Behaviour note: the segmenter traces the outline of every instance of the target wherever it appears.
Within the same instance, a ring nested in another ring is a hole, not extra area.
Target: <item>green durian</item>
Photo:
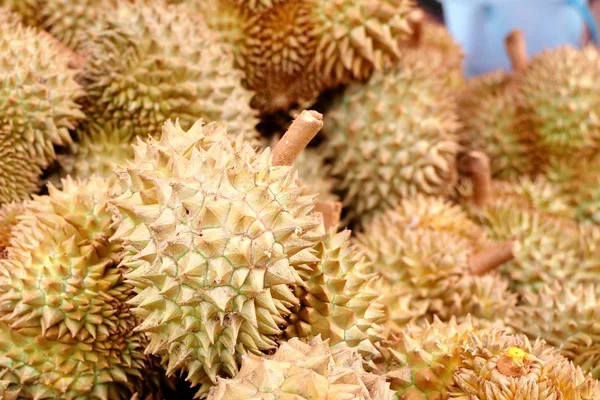
[[[253,140],[256,136],[255,126],[258,121],[249,104],[252,94],[241,86],[242,73],[233,68],[233,56],[215,41],[213,34],[183,6],[169,6],[160,1],[147,2],[141,1],[121,2],[93,38],[85,53],[88,58],[83,76],[84,85],[88,93],[84,109],[90,120],[101,125],[113,123],[121,129],[143,136],[160,134],[162,124],[168,119],[179,119],[182,126],[189,128],[197,119],[204,118],[207,122],[219,120],[228,121],[232,134],[243,134]]]
[[[137,295],[131,302],[135,314],[145,321],[137,328],[150,337],[147,353],[161,355],[169,376],[181,370],[194,385],[202,384],[197,396],[204,395],[219,376],[233,377],[237,374],[243,356],[250,353],[259,355],[277,348],[293,307],[301,304],[291,288],[295,285],[304,285],[298,269],[319,260],[310,251],[324,236],[321,216],[314,212],[311,196],[303,196],[294,170],[287,166],[273,166],[269,149],[257,153],[242,137],[230,138],[224,123],[195,124],[186,132],[177,124],[166,122],[161,139],[148,138],[134,146],[135,161],[120,171],[121,194],[113,200],[120,227],[111,240],[122,242],[127,254],[122,266],[128,269],[127,277],[135,286]]]
[[[72,141],[69,133],[84,116],[76,102],[83,94],[80,85],[75,80],[76,71],[68,67],[69,60],[54,42],[45,35],[15,23],[0,23],[0,62],[3,66],[0,77],[0,205],[24,199],[38,188],[39,180],[43,170],[55,159],[55,146],[69,145]]]
[[[600,304],[599,300],[600,292],[597,285],[588,284],[571,287],[556,282],[543,287],[536,293],[528,291],[522,295],[522,303],[517,309],[517,315],[508,323],[517,331],[523,333],[533,339],[539,337],[558,349],[563,356],[571,360],[586,372],[590,372],[597,379],[600,375],[600,328],[598,322],[600,315]]]
[[[267,399],[296,400],[329,399],[392,400],[393,393],[384,377],[365,371],[362,366],[362,359],[356,350],[347,346],[331,349],[328,340],[323,341],[319,336],[306,343],[293,339],[283,343],[273,355],[260,357],[251,354],[245,358],[239,374],[233,379],[219,379],[218,385],[211,390],[208,400],[227,400],[231,399],[242,400]]]
[[[113,232],[112,215],[108,210],[108,186],[105,180],[94,178],[88,181],[64,180],[62,192],[50,185],[48,195],[35,197],[27,202],[11,233],[7,258],[0,261],[0,380],[6,383],[5,393],[13,393],[16,399],[130,399],[133,394],[141,394],[146,383],[157,382],[148,371],[148,357],[144,353],[146,342],[145,334],[135,331],[138,322],[133,316],[127,303],[133,293],[133,285],[126,283],[122,272],[117,266],[121,249],[108,241]],[[160,398],[160,391],[155,387],[146,393],[152,393],[148,399]]]
[[[448,77],[444,75],[432,75],[427,59],[419,57],[417,53],[406,53],[401,66],[385,74],[374,74],[367,84],[351,84],[325,120],[324,128],[327,138],[326,149],[333,165],[332,172],[339,180],[338,189],[345,191],[344,202],[350,217],[364,224],[375,214],[395,206],[401,199],[413,197],[418,193],[443,196],[450,193],[457,179],[456,158],[459,148],[456,132],[458,127],[454,101],[448,88]]]
[[[350,245],[350,230],[345,230],[336,234],[336,229],[332,228],[325,239],[316,246],[318,261],[307,265],[305,269],[298,269],[304,285],[294,287],[295,295],[300,301],[300,305],[294,308],[286,329],[286,337],[298,337],[302,340],[308,340],[319,335],[328,340],[331,346],[348,346],[359,349],[362,356],[367,360],[379,354],[373,345],[383,338],[383,328],[380,324],[386,320],[386,313],[375,285],[377,275],[372,273],[363,255]]]

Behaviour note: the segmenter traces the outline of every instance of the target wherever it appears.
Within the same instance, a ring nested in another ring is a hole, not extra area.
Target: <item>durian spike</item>
[[[491,193],[491,173],[489,157],[481,151],[472,151],[467,154],[467,168],[470,174],[473,187],[473,202],[477,208],[481,208],[485,206],[489,200]]]
[[[524,35],[522,31],[517,29],[512,31],[506,36],[505,41],[505,46],[514,72],[518,72],[524,70],[527,66],[529,62],[527,54],[526,45]]]
[[[48,32],[43,30],[39,30],[40,34],[45,36],[53,42],[55,43],[60,52],[65,54],[70,60],[68,66],[74,69],[81,69],[85,66],[86,60],[85,58],[68,47],[54,36]]]
[[[273,150],[273,165],[278,166],[291,166],[300,153],[316,135],[323,126],[323,115],[317,111],[311,110],[304,110],[296,117],[282,138],[277,144]]]
[[[411,12],[408,18],[409,20],[409,24],[412,30],[412,34],[409,40],[409,45],[413,47],[417,47],[421,44],[423,35],[423,31],[426,17],[425,13],[422,9],[418,8]]]
[[[315,211],[322,213],[324,226],[327,232],[331,228],[339,225],[341,219],[342,203],[338,201],[316,201],[315,204]]]
[[[495,269],[504,263],[513,259],[519,245],[517,239],[512,239],[497,244],[472,255],[469,259],[468,265],[470,270],[473,275],[483,275]]]

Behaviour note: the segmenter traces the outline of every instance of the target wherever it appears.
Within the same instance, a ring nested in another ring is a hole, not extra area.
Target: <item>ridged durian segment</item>
[[[316,200],[323,201],[340,201],[339,197],[334,192],[335,181],[330,175],[330,166],[325,164],[325,161],[320,149],[309,149],[304,149],[294,162],[294,166],[297,170],[299,179],[305,186],[305,194],[317,194]]]
[[[343,345],[358,348],[363,357],[370,358],[378,354],[373,344],[382,339],[383,327],[379,324],[385,321],[386,313],[375,285],[377,275],[370,272],[370,266],[356,248],[350,245],[350,230],[345,230],[339,233],[332,229],[324,240],[316,246],[318,261],[309,265],[304,269],[298,269],[305,286],[294,287],[295,296],[300,300],[300,306],[294,308],[286,332],[286,337],[298,337],[304,341],[320,335],[333,347]]]
[[[588,400],[600,398],[600,388],[597,381],[586,375],[581,370],[559,354],[558,350],[539,340],[532,344],[526,336],[509,334],[501,329],[484,329],[484,330],[471,332],[461,345],[460,364],[454,375],[454,383],[448,390],[450,399],[495,399],[518,400],[524,399],[537,400],[559,399]]]
[[[453,384],[453,377],[461,362],[460,354],[461,350],[460,344],[474,328],[469,319],[459,325],[454,318],[446,324],[436,318],[431,324],[427,323],[422,327],[410,325],[405,329],[379,345],[382,357],[376,365],[377,371],[385,376],[391,384],[391,389],[396,391],[395,399],[402,400],[448,399],[447,387]]]
[[[600,55],[596,49],[590,46],[581,50],[566,46],[545,51],[537,55],[518,78],[517,83],[520,93],[520,102],[523,114],[529,121],[526,128],[532,127],[543,150],[552,155],[558,155],[575,152],[582,154],[587,153],[595,153],[600,141],[600,117],[598,113],[600,106],[600,94],[596,89],[595,82],[600,81]]]
[[[364,371],[362,366],[363,360],[356,350],[347,346],[331,349],[328,340],[324,341],[318,336],[306,344],[295,338],[283,343],[273,355],[261,357],[251,354],[245,358],[239,374],[234,379],[219,379],[217,386],[211,390],[208,400],[227,400],[231,399],[244,400],[254,399],[259,400],[287,399],[292,400],[331,399],[392,400],[393,392],[384,377]]]
[[[205,25],[183,6],[168,6],[159,2],[144,2],[140,0],[132,3],[121,2],[86,51],[89,59],[85,71],[84,82],[89,94],[85,110],[91,119],[100,124],[112,122],[136,135],[159,135],[163,123],[168,119],[178,119],[184,127],[189,128],[197,119],[204,118],[209,122],[219,120],[229,121],[232,134],[244,133],[250,138],[256,137],[255,126],[258,120],[249,105],[252,94],[241,86],[242,72],[233,69],[233,55],[220,45]]]
[[[40,0],[0,0],[0,7],[4,7],[0,11],[0,22],[4,18],[8,17],[5,10],[11,10],[10,18],[14,18],[17,17],[18,21],[23,23],[28,26],[36,26],[39,19],[39,15],[38,11],[40,6]]]
[[[113,232],[112,215],[107,209],[108,185],[103,179],[94,178],[88,181],[64,180],[62,192],[50,185],[49,195],[36,197],[27,203],[12,232],[8,258],[0,261],[0,380],[10,381],[8,389],[21,390],[18,398],[111,399],[129,399],[149,376],[141,377],[147,367],[144,352],[146,341],[144,334],[133,331],[138,323],[126,303],[133,294],[133,286],[125,282],[122,272],[117,268],[120,247],[107,241]]]
[[[57,156],[64,173],[74,178],[85,179],[93,175],[97,175],[109,180],[116,181],[115,171],[118,166],[125,166],[128,160],[133,160],[133,151],[132,144],[134,135],[128,130],[109,122],[104,125],[100,125],[91,121],[79,127],[78,132],[81,139],[73,145],[72,154]]]
[[[507,281],[495,273],[482,276],[465,275],[457,282],[453,292],[448,295],[441,306],[431,312],[445,322],[455,316],[459,322],[463,320],[469,315],[475,319],[474,324],[481,322],[485,324],[496,321],[503,323],[513,320],[513,316],[517,305],[517,294],[512,292]]]
[[[187,133],[178,125],[167,122],[160,140],[141,141],[134,148],[135,162],[120,172],[123,193],[114,200],[120,219],[120,226],[113,239],[122,241],[128,253],[123,265],[129,268],[127,277],[136,287],[137,295],[132,301],[137,315],[144,320],[139,329],[149,335],[148,353],[161,355],[170,375],[182,369],[193,384],[202,384],[200,396],[218,376],[236,376],[242,356],[251,353],[259,354],[276,348],[293,306],[301,304],[289,286],[304,284],[296,269],[317,261],[310,249],[324,236],[321,218],[313,209],[314,205],[309,196],[301,196],[302,189],[291,167],[272,166],[269,149],[257,154],[241,137],[230,139],[225,124],[212,123],[204,126],[198,121]]]
[[[491,201],[482,209],[472,209],[473,216],[486,230],[490,238],[499,241],[517,238],[518,244],[515,249],[514,260],[502,265],[499,270],[510,282],[511,289],[528,288],[535,289],[557,280],[576,283],[584,279],[598,280],[597,275],[600,265],[596,263],[584,263],[586,236],[585,229],[570,219],[563,216],[571,214],[570,208],[555,195],[557,189],[542,180],[533,181],[526,179],[513,182],[496,181],[492,185]]]
[[[6,254],[5,249],[9,244],[13,229],[17,222],[17,217],[23,213],[24,209],[23,203],[13,202],[0,206],[0,258],[3,258]]]
[[[481,151],[489,156],[491,172],[494,177],[505,178],[535,173],[541,166],[540,156],[535,150],[535,141],[531,134],[520,136],[519,131],[526,129],[516,128],[524,123],[518,114],[519,110],[515,90],[508,85],[512,78],[501,70],[468,80],[466,85],[457,95],[459,105],[458,110],[462,125],[460,131],[460,140],[465,149]]]
[[[425,58],[413,57],[409,60],[407,54],[404,66],[385,74],[375,74],[368,83],[350,85],[342,99],[335,105],[324,122],[324,130],[327,136],[328,155],[333,159],[332,173],[339,178],[339,189],[347,192],[344,201],[352,217],[365,223],[374,213],[393,207],[403,198],[413,197],[418,193],[433,195],[444,195],[450,192],[456,180],[456,157],[459,147],[455,133],[458,127],[454,103],[446,86],[447,76],[428,76],[429,67]]]
[[[54,145],[66,145],[72,142],[69,132],[83,116],[76,101],[83,93],[79,85],[75,80],[75,71],[68,68],[69,60],[51,39],[31,28],[25,28],[19,24],[0,24],[0,62],[3,66],[0,77],[0,204],[23,199],[32,191],[36,190],[40,170],[48,166],[55,157]]]
[[[543,339],[549,344],[559,349],[562,355],[571,360],[586,372],[591,372],[595,379],[600,376],[600,328],[597,323],[600,318],[600,290],[598,285],[580,285],[572,288],[556,283],[541,288],[537,294],[530,291],[523,294],[522,303],[517,310],[517,316],[508,322],[514,329],[533,339],[539,337]]]

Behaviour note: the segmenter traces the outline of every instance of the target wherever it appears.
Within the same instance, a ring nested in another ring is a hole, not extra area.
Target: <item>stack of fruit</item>
[[[0,0],[0,399],[186,399],[353,399],[374,400],[409,399],[600,400],[600,177],[600,54],[595,48],[548,50],[528,60],[523,36],[516,30],[505,41],[514,69],[466,80],[462,73],[463,52],[443,27],[429,22],[411,0]]]

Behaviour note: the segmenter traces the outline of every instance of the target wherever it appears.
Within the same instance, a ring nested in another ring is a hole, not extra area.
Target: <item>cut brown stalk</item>
[[[342,203],[337,201],[316,201],[315,204],[315,211],[320,212],[323,216],[323,220],[326,231],[333,227],[335,227],[339,225],[341,217]]]
[[[516,239],[512,239],[497,244],[472,255],[469,259],[468,265],[472,274],[477,275],[483,275],[495,269],[514,258],[516,252],[518,248],[519,243]]]
[[[411,28],[412,32],[408,43],[410,46],[417,47],[421,44],[422,40],[423,32],[426,16],[422,9],[416,9],[412,11],[408,17],[408,22]]]
[[[40,30],[40,34],[44,35],[53,42],[55,43],[59,51],[64,54],[70,59],[68,64],[70,68],[77,69],[83,69],[86,62],[86,58],[77,53],[68,47],[54,36],[48,32]]]
[[[478,151],[472,151],[467,154],[467,168],[471,178],[473,189],[473,202],[475,206],[481,208],[486,205],[490,198],[492,189],[491,186],[491,175],[490,162],[488,156],[482,152]]]
[[[323,126],[323,115],[313,110],[303,110],[294,120],[284,135],[273,150],[273,165],[280,166],[291,166],[300,153],[316,135]]]
[[[525,40],[523,32],[520,30],[514,30],[508,34],[505,39],[505,46],[514,72],[519,72],[523,70],[527,67],[529,61],[528,59]]]

